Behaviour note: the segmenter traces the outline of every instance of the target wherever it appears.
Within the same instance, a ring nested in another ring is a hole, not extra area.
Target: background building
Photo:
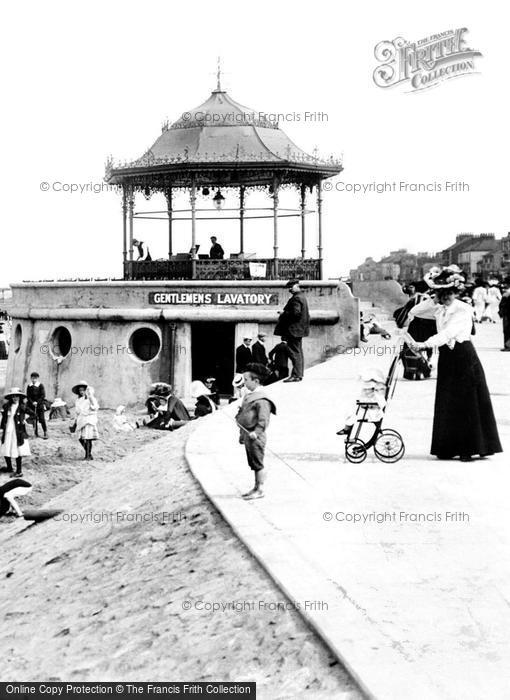
[[[358,267],[350,271],[351,281],[370,281],[395,280],[402,284],[406,284],[423,279],[424,274],[434,265],[459,265],[469,280],[495,278],[502,280],[510,279],[510,233],[498,240],[494,233],[475,234],[471,233],[462,233],[457,235],[453,244],[437,253],[419,252],[415,254],[404,248],[392,251],[386,256],[377,261],[373,257],[369,257]]]
[[[370,281],[395,280],[403,284],[415,281],[421,280],[430,267],[438,263],[438,259],[436,255],[427,252],[409,253],[407,249],[399,249],[394,251],[377,262],[371,257],[367,258],[364,263],[357,268],[350,271],[350,276],[352,281]]]

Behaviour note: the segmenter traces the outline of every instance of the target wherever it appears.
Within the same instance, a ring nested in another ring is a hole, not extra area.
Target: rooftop
[[[257,169],[257,175],[251,177],[253,184],[266,184],[272,180],[274,168],[281,169],[283,181],[295,182],[295,176],[289,176],[288,170],[312,174],[314,182],[338,174],[342,169],[341,161],[331,156],[327,159],[321,159],[315,152],[312,156],[299,148],[279,127],[278,123],[268,118],[263,112],[246,107],[231,98],[227,92],[218,87],[202,104],[184,113],[171,125],[165,124],[160,135],[149,149],[139,158],[131,162],[115,163],[111,160],[107,162],[105,180],[111,184],[120,184],[131,181],[141,185],[148,184],[148,176],[166,174],[174,186],[187,186],[189,180],[181,174],[189,170],[200,171],[208,170],[210,179],[211,165],[224,166],[228,172],[221,178],[216,174],[212,179],[220,184],[246,184],[244,175],[240,177],[235,174],[235,170],[251,166]]]

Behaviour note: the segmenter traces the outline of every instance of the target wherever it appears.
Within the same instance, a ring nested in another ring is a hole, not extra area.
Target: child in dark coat
[[[239,442],[245,446],[248,464],[254,473],[255,481],[254,488],[247,493],[243,494],[243,498],[250,500],[264,497],[263,484],[265,480],[264,457],[266,441],[266,430],[269,424],[271,412],[276,415],[276,408],[274,403],[265,393],[261,386],[268,375],[268,368],[256,363],[250,363],[244,373],[244,385],[249,391],[244,397],[236,419],[240,429]]]

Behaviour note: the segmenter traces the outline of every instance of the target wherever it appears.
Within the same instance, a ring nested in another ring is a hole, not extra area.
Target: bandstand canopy
[[[279,185],[302,184],[312,187],[324,179],[338,174],[342,169],[341,161],[333,159],[322,160],[303,151],[280,129],[277,123],[266,118],[264,113],[245,107],[231,98],[227,92],[218,87],[203,104],[182,114],[172,125],[164,124],[161,134],[150,149],[137,160],[121,164],[107,163],[105,179],[110,184],[129,185],[135,188],[165,189],[169,187],[188,187],[192,184],[235,187],[272,185],[276,178]]]

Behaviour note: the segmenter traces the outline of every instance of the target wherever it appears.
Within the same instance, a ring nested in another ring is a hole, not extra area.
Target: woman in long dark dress
[[[438,307],[436,314],[437,333],[423,342],[412,344],[416,350],[439,347],[439,355],[431,453],[441,459],[452,459],[459,456],[462,461],[469,461],[475,457],[482,458],[502,451],[491,401],[485,378],[484,371],[471,340],[473,325],[473,308],[456,297],[462,289],[463,277],[451,268],[446,268],[429,283],[436,291]]]

